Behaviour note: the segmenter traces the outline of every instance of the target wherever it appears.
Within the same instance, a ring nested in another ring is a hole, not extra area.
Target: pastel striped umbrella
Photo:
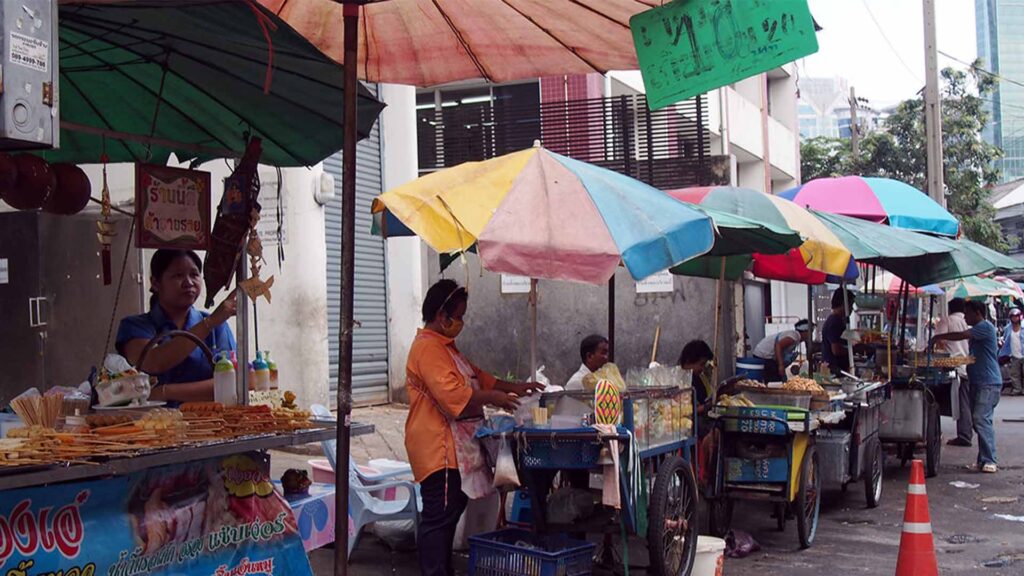
[[[900,181],[886,178],[851,176],[833,178],[819,178],[778,194],[803,207],[886,224],[896,228],[955,237],[959,231],[959,222],[954,216],[920,190]]]
[[[803,237],[803,244],[786,254],[776,255],[755,255],[755,261],[784,262],[787,267],[794,262],[812,271],[840,276],[852,273],[856,278],[856,269],[849,250],[837,236],[820,220],[807,210],[787,200],[768,194],[749,189],[727,186],[697,187],[672,190],[668,192],[673,197],[690,203],[796,231]]]
[[[610,280],[621,261],[635,279],[642,279],[710,251],[715,241],[715,228],[711,218],[699,209],[679,202],[659,190],[627,176],[554,153],[539,146],[480,162],[473,162],[438,171],[377,196],[372,205],[374,214],[386,210],[438,252],[447,253],[466,251],[475,243],[484,267],[493,272],[540,278],[602,284]]]

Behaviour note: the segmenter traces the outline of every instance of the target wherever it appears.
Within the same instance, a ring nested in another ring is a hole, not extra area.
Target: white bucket
[[[691,576],[722,576],[724,559],[725,543],[724,539],[702,535],[698,537],[696,551],[696,558],[691,572]]]

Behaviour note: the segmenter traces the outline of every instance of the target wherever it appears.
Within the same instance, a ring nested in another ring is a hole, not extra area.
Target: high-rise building
[[[983,67],[1001,76],[1004,80],[999,83],[988,105],[990,113],[989,123],[983,133],[985,140],[1001,148],[1004,152],[1004,158],[999,162],[1003,172],[1003,182],[1024,177],[1024,87],[1009,81],[1024,83],[1024,2],[1017,0],[976,0],[976,31],[978,55],[983,61]]]

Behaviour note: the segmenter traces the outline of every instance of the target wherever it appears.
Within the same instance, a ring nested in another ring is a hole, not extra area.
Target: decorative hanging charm
[[[253,209],[250,216],[250,228],[247,249],[250,262],[250,271],[249,278],[237,284],[253,301],[262,295],[270,304],[272,296],[270,290],[274,283],[273,275],[265,281],[261,280],[260,273],[262,266],[265,262],[263,255],[263,247],[257,229],[257,225],[260,218],[259,212]]]
[[[101,247],[102,275],[104,287],[112,284],[111,246],[114,238],[117,234],[114,230],[114,224],[110,219],[112,211],[107,175],[107,166],[108,158],[105,153],[101,156],[102,170],[101,212],[103,219],[97,221],[97,237]]]

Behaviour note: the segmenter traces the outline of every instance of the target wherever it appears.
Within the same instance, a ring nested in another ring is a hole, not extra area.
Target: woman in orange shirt
[[[418,555],[423,576],[452,576],[451,554],[457,524],[470,498],[482,498],[492,491],[490,472],[473,435],[482,422],[484,404],[515,411],[518,405],[517,399],[541,387],[534,383],[517,383],[501,381],[472,364],[456,348],[454,341],[461,331],[468,303],[468,292],[451,280],[440,280],[428,290],[422,308],[424,328],[419,330],[410,350],[407,363],[407,387],[410,405],[406,426],[406,448],[416,481],[420,484],[423,508],[418,531]]]

